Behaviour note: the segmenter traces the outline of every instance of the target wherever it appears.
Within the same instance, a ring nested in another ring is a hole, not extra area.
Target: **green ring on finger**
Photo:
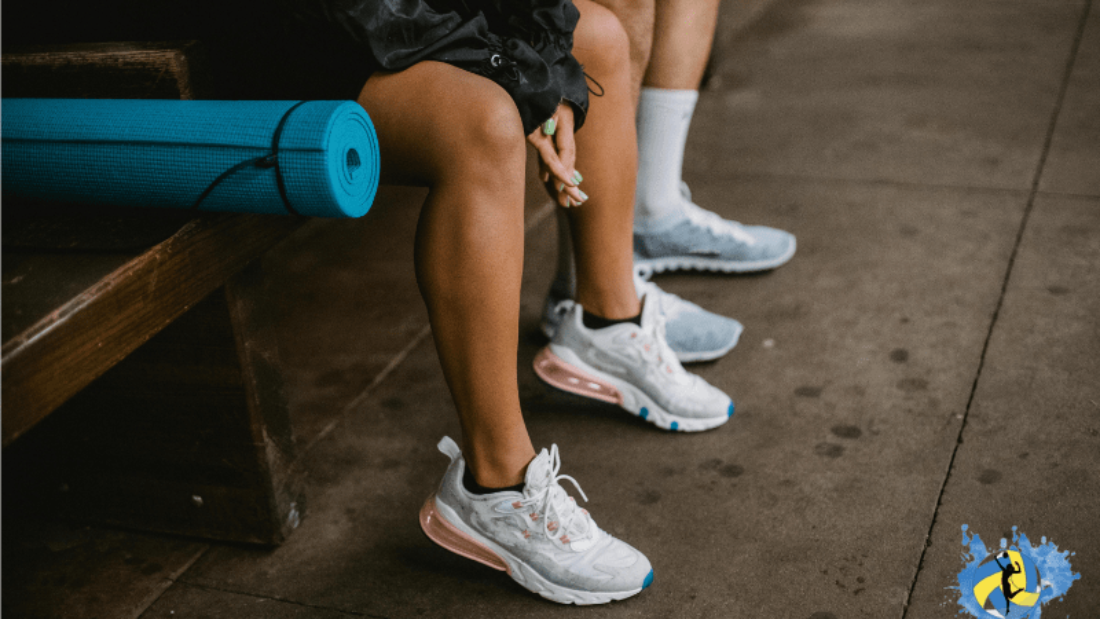
[[[543,135],[552,136],[555,134],[557,125],[555,118],[551,118],[543,123],[542,128]]]

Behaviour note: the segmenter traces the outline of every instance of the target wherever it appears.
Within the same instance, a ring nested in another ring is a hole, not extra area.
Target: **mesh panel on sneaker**
[[[723,219],[714,213],[702,209],[693,203],[684,201],[682,218],[656,229],[636,229],[634,233],[635,262],[639,268],[648,273],[684,269],[708,270],[727,272],[749,272],[772,269],[786,263],[794,254],[796,247],[795,237],[784,231],[764,226],[745,226],[737,222]]]

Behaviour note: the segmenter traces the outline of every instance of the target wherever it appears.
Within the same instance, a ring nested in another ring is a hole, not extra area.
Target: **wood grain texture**
[[[215,291],[51,414],[4,452],[5,479],[16,485],[5,492],[38,497],[34,502],[46,513],[85,522],[96,522],[145,530],[248,543],[277,544],[285,540],[302,516],[304,504],[300,478],[289,471],[294,452],[277,349],[272,346],[274,332],[268,328],[267,292],[260,260],[249,265],[226,286]]]
[[[129,99],[133,98],[194,99],[209,96],[203,78],[201,45],[195,41],[177,42],[89,43],[43,46],[28,46],[4,52],[2,60],[5,97],[64,98],[100,98]]]
[[[7,444],[155,334],[249,263],[305,221],[294,217],[233,214],[201,217],[185,225],[177,234],[121,267],[2,345],[3,445]]]

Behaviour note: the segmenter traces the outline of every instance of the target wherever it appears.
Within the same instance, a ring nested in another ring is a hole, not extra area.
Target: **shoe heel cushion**
[[[622,395],[616,387],[569,364],[553,353],[549,347],[544,347],[538,354],[534,361],[534,369],[539,378],[548,384],[564,391],[621,406],[623,401]]]
[[[432,541],[444,548],[462,556],[478,562],[497,570],[504,571],[511,575],[511,570],[507,563],[497,554],[486,546],[459,529],[442,517],[439,512],[433,495],[425,502],[420,511],[419,518],[421,528]]]

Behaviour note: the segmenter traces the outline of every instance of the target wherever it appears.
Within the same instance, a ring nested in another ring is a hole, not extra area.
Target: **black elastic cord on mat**
[[[250,166],[261,168],[275,168],[276,179],[279,193],[285,208],[292,215],[301,215],[291,205],[286,192],[285,183],[278,164],[279,143],[281,134],[290,115],[299,107],[308,102],[304,100],[298,102],[289,108],[280,119],[273,136],[271,149],[272,153],[238,163],[221,174],[206,188],[190,208],[196,210],[209,194],[224,180],[238,171]]]

